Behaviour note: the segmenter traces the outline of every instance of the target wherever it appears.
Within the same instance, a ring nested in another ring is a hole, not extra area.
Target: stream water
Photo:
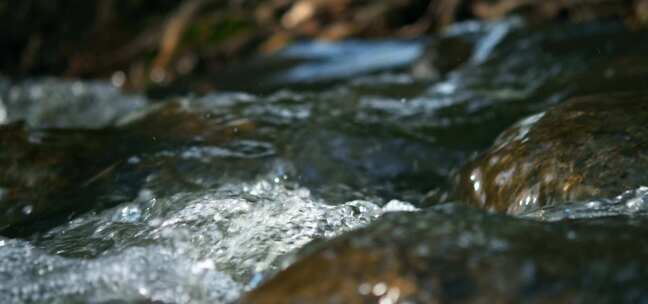
[[[576,95],[645,89],[648,72],[648,40],[645,32],[629,32],[619,23],[602,23],[533,27],[513,19],[494,23],[469,22],[455,25],[442,35],[474,42],[472,57],[462,66],[434,82],[413,77],[409,67],[424,51],[427,39],[399,41],[351,41],[334,44],[302,42],[275,56],[259,59],[233,72],[221,91],[199,96],[189,94],[156,98],[124,93],[110,83],[43,78],[17,81],[0,79],[1,166],[5,173],[0,179],[0,303],[229,303],[294,261],[292,253],[308,244],[331,238],[366,225],[388,212],[417,212],[444,199],[451,175],[470,157],[489,146],[501,131],[520,119]],[[642,216],[648,203],[648,191],[642,187],[617,198],[601,198],[589,204],[535,211],[522,216],[546,222],[606,216]],[[637,262],[648,252],[636,252]],[[497,217],[484,224],[497,225]],[[411,220],[428,221],[419,215]]]

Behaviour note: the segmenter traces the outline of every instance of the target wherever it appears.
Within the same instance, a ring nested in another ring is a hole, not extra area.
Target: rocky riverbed
[[[299,43],[271,57],[263,57],[229,71],[220,91],[201,95],[169,92],[152,96],[123,92],[112,83],[41,78],[0,80],[0,300],[5,303],[457,303],[524,302],[534,303],[647,302],[648,270],[645,266],[648,193],[646,175],[648,133],[646,129],[647,32],[631,31],[618,21],[536,26],[515,18],[496,22],[463,22],[425,39]]]

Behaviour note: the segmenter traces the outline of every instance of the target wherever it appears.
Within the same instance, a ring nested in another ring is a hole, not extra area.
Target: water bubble
[[[439,83],[435,88],[438,93],[447,95],[455,93],[457,89],[457,87],[453,82],[447,81],[445,82]]]
[[[418,211],[421,210],[417,208],[411,204],[410,203],[397,200],[390,200],[383,208],[383,212],[404,212],[402,211],[411,212]]]
[[[139,207],[135,206],[127,206],[120,209],[120,210],[113,219],[114,221],[118,222],[131,223],[139,221],[142,215],[142,212]]]
[[[207,260],[205,260],[197,262],[193,267],[192,270],[195,273],[197,273],[205,271],[213,270],[215,269],[215,265],[213,261],[209,259]]]
[[[151,293],[150,292],[147,288],[143,287],[139,287],[138,289],[138,293],[141,295],[146,297],[147,296]]]
[[[633,212],[637,212],[646,209],[647,206],[646,201],[648,201],[648,196],[644,197],[637,197],[629,199],[626,203],[627,208]]]

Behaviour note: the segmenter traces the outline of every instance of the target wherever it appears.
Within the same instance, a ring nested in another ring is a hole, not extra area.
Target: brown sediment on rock
[[[515,214],[531,209],[563,202],[585,200],[601,196],[608,197],[648,183],[648,95],[643,92],[587,96],[571,99],[542,114],[535,115],[517,124],[504,132],[490,149],[466,165],[460,172],[456,180],[456,192],[458,200],[480,208]]]

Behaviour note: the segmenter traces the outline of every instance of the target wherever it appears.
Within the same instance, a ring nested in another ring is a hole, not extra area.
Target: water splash
[[[522,217],[552,222],[570,219],[586,219],[602,217],[625,216],[643,216],[648,215],[648,187],[641,187],[636,189],[627,191],[613,198],[592,200],[587,202],[581,202],[552,206],[548,206],[540,209],[527,212],[520,215]]]
[[[307,189],[285,184],[278,178],[250,183],[225,185],[215,190],[191,193],[180,193],[167,197],[156,197],[152,191],[142,190],[137,200],[102,212],[85,215],[46,233],[32,244],[22,241],[2,239],[0,277],[8,278],[0,288],[0,299],[2,303],[86,301],[94,301],[147,299],[178,303],[200,303],[229,302],[235,300],[240,292],[254,286],[264,272],[277,269],[280,257],[316,239],[327,239],[369,223],[385,212],[417,210],[407,202],[393,201],[382,208],[368,201],[353,201],[333,207],[313,197]]]
[[[229,276],[195,261],[185,258],[172,250],[159,246],[133,247],[116,254],[88,260],[69,258],[48,254],[24,241],[0,239],[0,257],[3,262],[0,266],[0,301],[7,304],[20,303],[102,303],[112,301],[136,302],[146,300],[159,301],[167,303],[231,302],[239,296],[241,285],[233,281]]]

